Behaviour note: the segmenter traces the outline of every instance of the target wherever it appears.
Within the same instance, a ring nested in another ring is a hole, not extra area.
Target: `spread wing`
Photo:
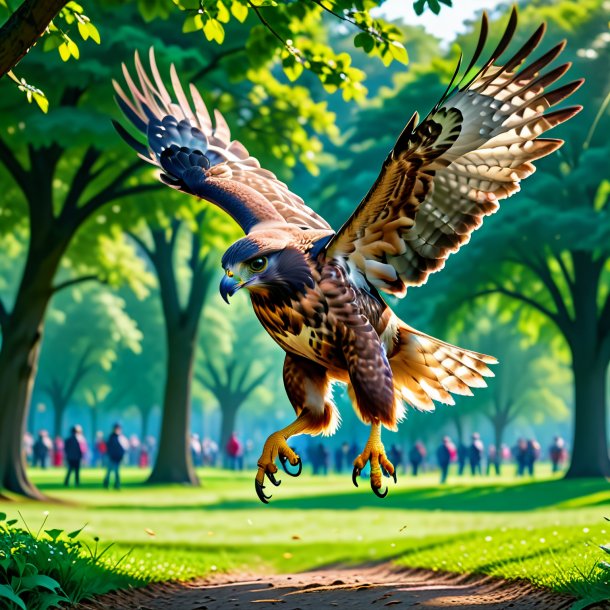
[[[175,97],[171,96],[165,86],[156,65],[153,48],[149,54],[152,80],[144,69],[137,53],[135,55],[136,83],[124,64],[123,73],[129,95],[113,80],[118,105],[135,128],[146,136],[146,143],[140,142],[115,121],[116,130],[138,153],[141,158],[161,169],[160,179],[170,186],[214,203],[230,214],[247,234],[257,223],[269,221],[294,224],[306,229],[327,229],[331,227],[271,172],[263,168],[239,141],[231,140],[229,127],[219,111],[214,111],[214,125],[200,94],[192,83],[189,87],[193,105],[189,103],[173,64],[169,72]]]
[[[481,225],[484,217],[495,212],[499,206],[498,202],[518,191],[522,180],[535,171],[532,161],[549,154],[562,145],[562,140],[540,138],[541,134],[568,119],[579,111],[578,106],[547,112],[551,107],[567,97],[581,85],[582,79],[552,90],[546,89],[567,71],[570,63],[550,70],[544,70],[561,52],[565,43],[561,43],[527,67],[520,68],[544,36],[545,26],[541,25],[521,49],[501,66],[495,63],[508,46],[516,29],[517,15],[513,8],[506,31],[494,52],[470,80],[465,79],[473,69],[485,46],[488,28],[487,15],[483,15],[480,37],[473,58],[461,79],[454,85],[459,66],[445,94],[426,118],[418,124],[417,112],[408,124],[386,160],[374,185],[347,222],[327,246],[327,257],[346,258],[350,267],[358,269],[373,286],[397,296],[404,296],[407,286],[424,284],[429,274],[442,268],[447,257],[469,241],[471,233]]]

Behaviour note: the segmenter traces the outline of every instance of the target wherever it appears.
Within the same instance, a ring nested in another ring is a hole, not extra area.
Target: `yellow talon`
[[[370,472],[370,482],[373,492],[380,497],[387,495],[387,491],[380,493],[382,485],[383,474],[382,467],[396,482],[397,480],[395,469],[393,465],[387,457],[385,451],[380,434],[380,424],[376,423],[371,425],[371,432],[366,445],[363,451],[354,461],[354,467],[352,475],[352,480],[355,486],[358,487],[357,479],[367,462],[370,462],[371,467]]]

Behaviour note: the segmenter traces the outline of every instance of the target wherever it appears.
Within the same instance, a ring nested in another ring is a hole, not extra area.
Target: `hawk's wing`
[[[407,285],[422,285],[430,274],[443,268],[447,256],[469,240],[471,233],[481,225],[484,217],[498,210],[498,201],[518,191],[520,181],[535,171],[532,161],[549,154],[561,146],[562,140],[539,138],[542,133],[573,116],[581,107],[573,107],[547,112],[549,108],[568,96],[581,85],[581,79],[548,92],[547,88],[567,71],[570,63],[544,72],[548,64],[561,53],[563,42],[523,69],[518,69],[542,39],[545,28],[544,23],[514,56],[502,65],[494,63],[508,46],[516,28],[517,16],[514,8],[507,28],[498,46],[480,70],[468,82],[464,81],[483,51],[488,29],[487,15],[483,16],[480,38],[472,60],[461,80],[454,87],[455,75],[446,92],[428,116],[417,126],[417,112],[403,132],[384,164],[374,185],[347,222],[327,246],[327,257],[347,258],[349,264],[364,274],[369,282],[388,293],[404,296]]]
[[[175,99],[168,93],[157,68],[152,47],[149,55],[152,80],[144,69],[137,53],[135,57],[136,82],[123,64],[123,73],[130,96],[126,94],[117,82],[113,82],[120,108],[133,125],[146,136],[146,144],[134,139],[121,125],[115,123],[118,133],[138,152],[140,157],[162,169],[161,180],[171,186],[214,203],[229,213],[247,233],[259,222],[270,221],[291,223],[309,229],[327,229],[331,227],[271,172],[261,167],[257,159],[251,156],[239,141],[231,141],[229,128],[219,111],[214,111],[214,126],[201,96],[194,85],[190,83],[190,93],[193,105],[189,103],[173,65],[169,71]]]

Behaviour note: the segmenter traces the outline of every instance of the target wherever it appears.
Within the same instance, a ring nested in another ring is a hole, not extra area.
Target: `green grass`
[[[353,563],[390,559],[400,565],[463,572],[476,572],[511,578],[527,578],[535,583],[581,596],[598,596],[609,587],[594,565],[605,557],[598,545],[610,542],[610,524],[602,518],[610,515],[610,484],[600,480],[563,481],[546,474],[534,480],[514,480],[507,474],[501,478],[453,479],[447,486],[440,486],[434,473],[414,479],[403,475],[384,501],[375,497],[363,480],[359,489],[353,487],[348,474],[314,478],[307,471],[296,481],[284,475],[281,487],[271,489],[272,503],[264,507],[255,496],[252,472],[237,473],[204,469],[201,473],[203,486],[195,489],[178,486],[138,487],[146,472],[124,469],[125,486],[120,492],[101,489],[102,471],[85,470],[82,488],[66,490],[61,486],[61,471],[32,471],[33,478],[42,489],[64,503],[45,505],[29,502],[6,504],[0,509],[10,513],[19,509],[30,525],[35,527],[49,510],[49,527],[72,529],[87,521],[86,535],[117,543],[111,552],[117,557],[134,548],[127,560],[133,574],[157,580],[198,576],[217,570],[256,570],[297,571],[338,562]]]

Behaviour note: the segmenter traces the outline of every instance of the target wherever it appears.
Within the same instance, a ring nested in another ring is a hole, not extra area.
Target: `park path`
[[[573,598],[538,589],[526,582],[509,582],[491,578],[440,574],[422,570],[398,570],[389,564],[380,564],[353,568],[330,568],[295,574],[268,575],[240,574],[216,575],[210,578],[182,583],[162,583],[136,590],[112,593],[78,606],[82,610],[203,610],[229,610],[247,608],[258,610],[277,607],[283,610],[330,610],[348,608],[416,608],[423,610],[467,609],[478,610],[568,610],[573,602]]]

